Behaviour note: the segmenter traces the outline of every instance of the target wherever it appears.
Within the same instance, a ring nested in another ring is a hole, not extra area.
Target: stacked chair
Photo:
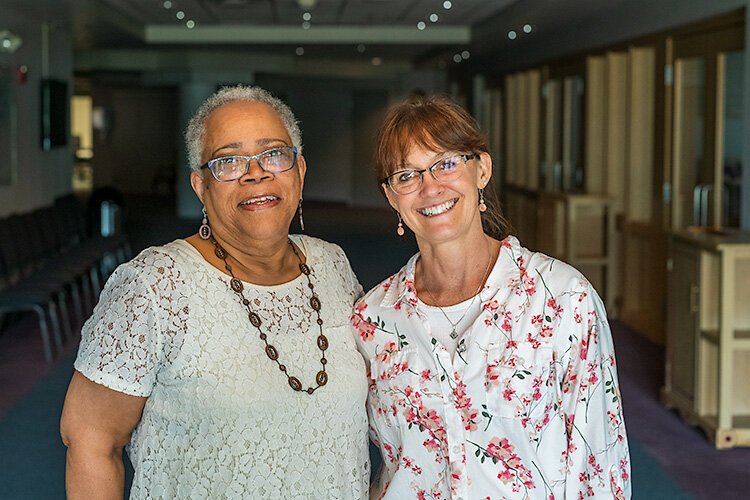
[[[68,339],[73,338],[73,326],[82,324],[85,317],[95,304],[105,279],[119,264],[130,258],[130,247],[124,235],[105,237],[88,235],[85,214],[73,194],[56,199],[53,206],[40,208],[25,214],[13,215],[0,219],[0,320],[7,314],[30,311],[37,314],[46,361],[53,361],[53,343],[57,354],[63,349],[63,335]]]

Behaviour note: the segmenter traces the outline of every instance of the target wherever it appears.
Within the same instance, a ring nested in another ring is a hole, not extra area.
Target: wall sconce
[[[22,38],[8,30],[0,30],[0,53],[14,53],[22,44]]]

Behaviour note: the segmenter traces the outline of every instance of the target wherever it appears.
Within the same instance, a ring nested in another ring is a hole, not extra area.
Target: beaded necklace
[[[254,312],[250,306],[250,301],[243,295],[244,286],[242,282],[234,276],[231,265],[227,261],[228,253],[212,235],[209,239],[215,248],[215,255],[224,262],[225,269],[231,275],[230,287],[240,298],[242,304],[248,312],[249,322],[259,331],[259,338],[263,341],[267,357],[276,363],[280,371],[285,374],[292,389],[298,392],[303,391],[302,382],[295,376],[289,375],[287,367],[279,361],[279,353],[277,348],[268,342],[267,334],[260,329],[262,321],[258,314]],[[317,385],[308,387],[304,392],[311,394],[328,383],[328,375],[326,371],[327,360],[325,354],[329,346],[329,342],[322,330],[323,321],[320,316],[321,302],[314,290],[314,285],[310,278],[311,270],[303,261],[292,241],[288,239],[288,243],[299,262],[300,272],[307,278],[308,286],[312,295],[308,302],[317,315],[317,323],[319,330],[319,335],[317,339],[317,346],[321,353],[321,370],[317,372],[315,379]]]

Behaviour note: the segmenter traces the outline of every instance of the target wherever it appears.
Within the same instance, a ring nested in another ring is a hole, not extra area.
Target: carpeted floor
[[[658,402],[658,394],[663,378],[663,351],[620,324],[614,323],[613,328],[625,411],[631,446],[634,499],[743,499],[750,486],[750,449],[716,451],[697,430],[688,427]],[[0,337],[0,499],[52,499],[64,497],[64,468],[65,450],[59,439],[59,417],[75,354],[75,342],[69,343],[66,351],[52,366],[43,363],[38,331],[32,317],[23,317],[10,325]],[[356,211],[339,208],[310,206],[305,214],[308,233],[336,242],[346,251],[363,286],[369,288],[400,267],[416,249],[413,239],[407,237],[400,239],[394,235],[395,219],[388,211]],[[169,201],[157,199],[127,199],[129,208],[126,226],[136,251],[150,244],[158,244],[192,233],[198,221],[178,221],[172,216]]]

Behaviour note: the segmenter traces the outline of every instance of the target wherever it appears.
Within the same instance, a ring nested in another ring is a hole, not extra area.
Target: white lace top
[[[351,305],[363,292],[341,248],[311,237],[300,236],[292,238],[303,251],[312,270],[311,278],[322,303],[321,316],[330,346],[326,352],[329,382],[312,395],[292,391],[286,377],[266,355],[257,329],[250,324],[246,311],[228,285],[229,277],[211,265],[184,239],[142,251],[134,260],[119,267],[108,281],[92,317],[85,324],[75,368],[90,380],[126,394],[148,397],[140,422],[134,432],[127,450],[136,471],[130,498],[264,498],[348,499],[367,498],[369,475],[365,368],[349,327]],[[261,328],[279,352],[279,361],[307,387],[314,386],[321,356],[315,340],[319,334],[306,277],[302,275],[288,283],[272,286],[245,285],[245,296],[263,321]]]

